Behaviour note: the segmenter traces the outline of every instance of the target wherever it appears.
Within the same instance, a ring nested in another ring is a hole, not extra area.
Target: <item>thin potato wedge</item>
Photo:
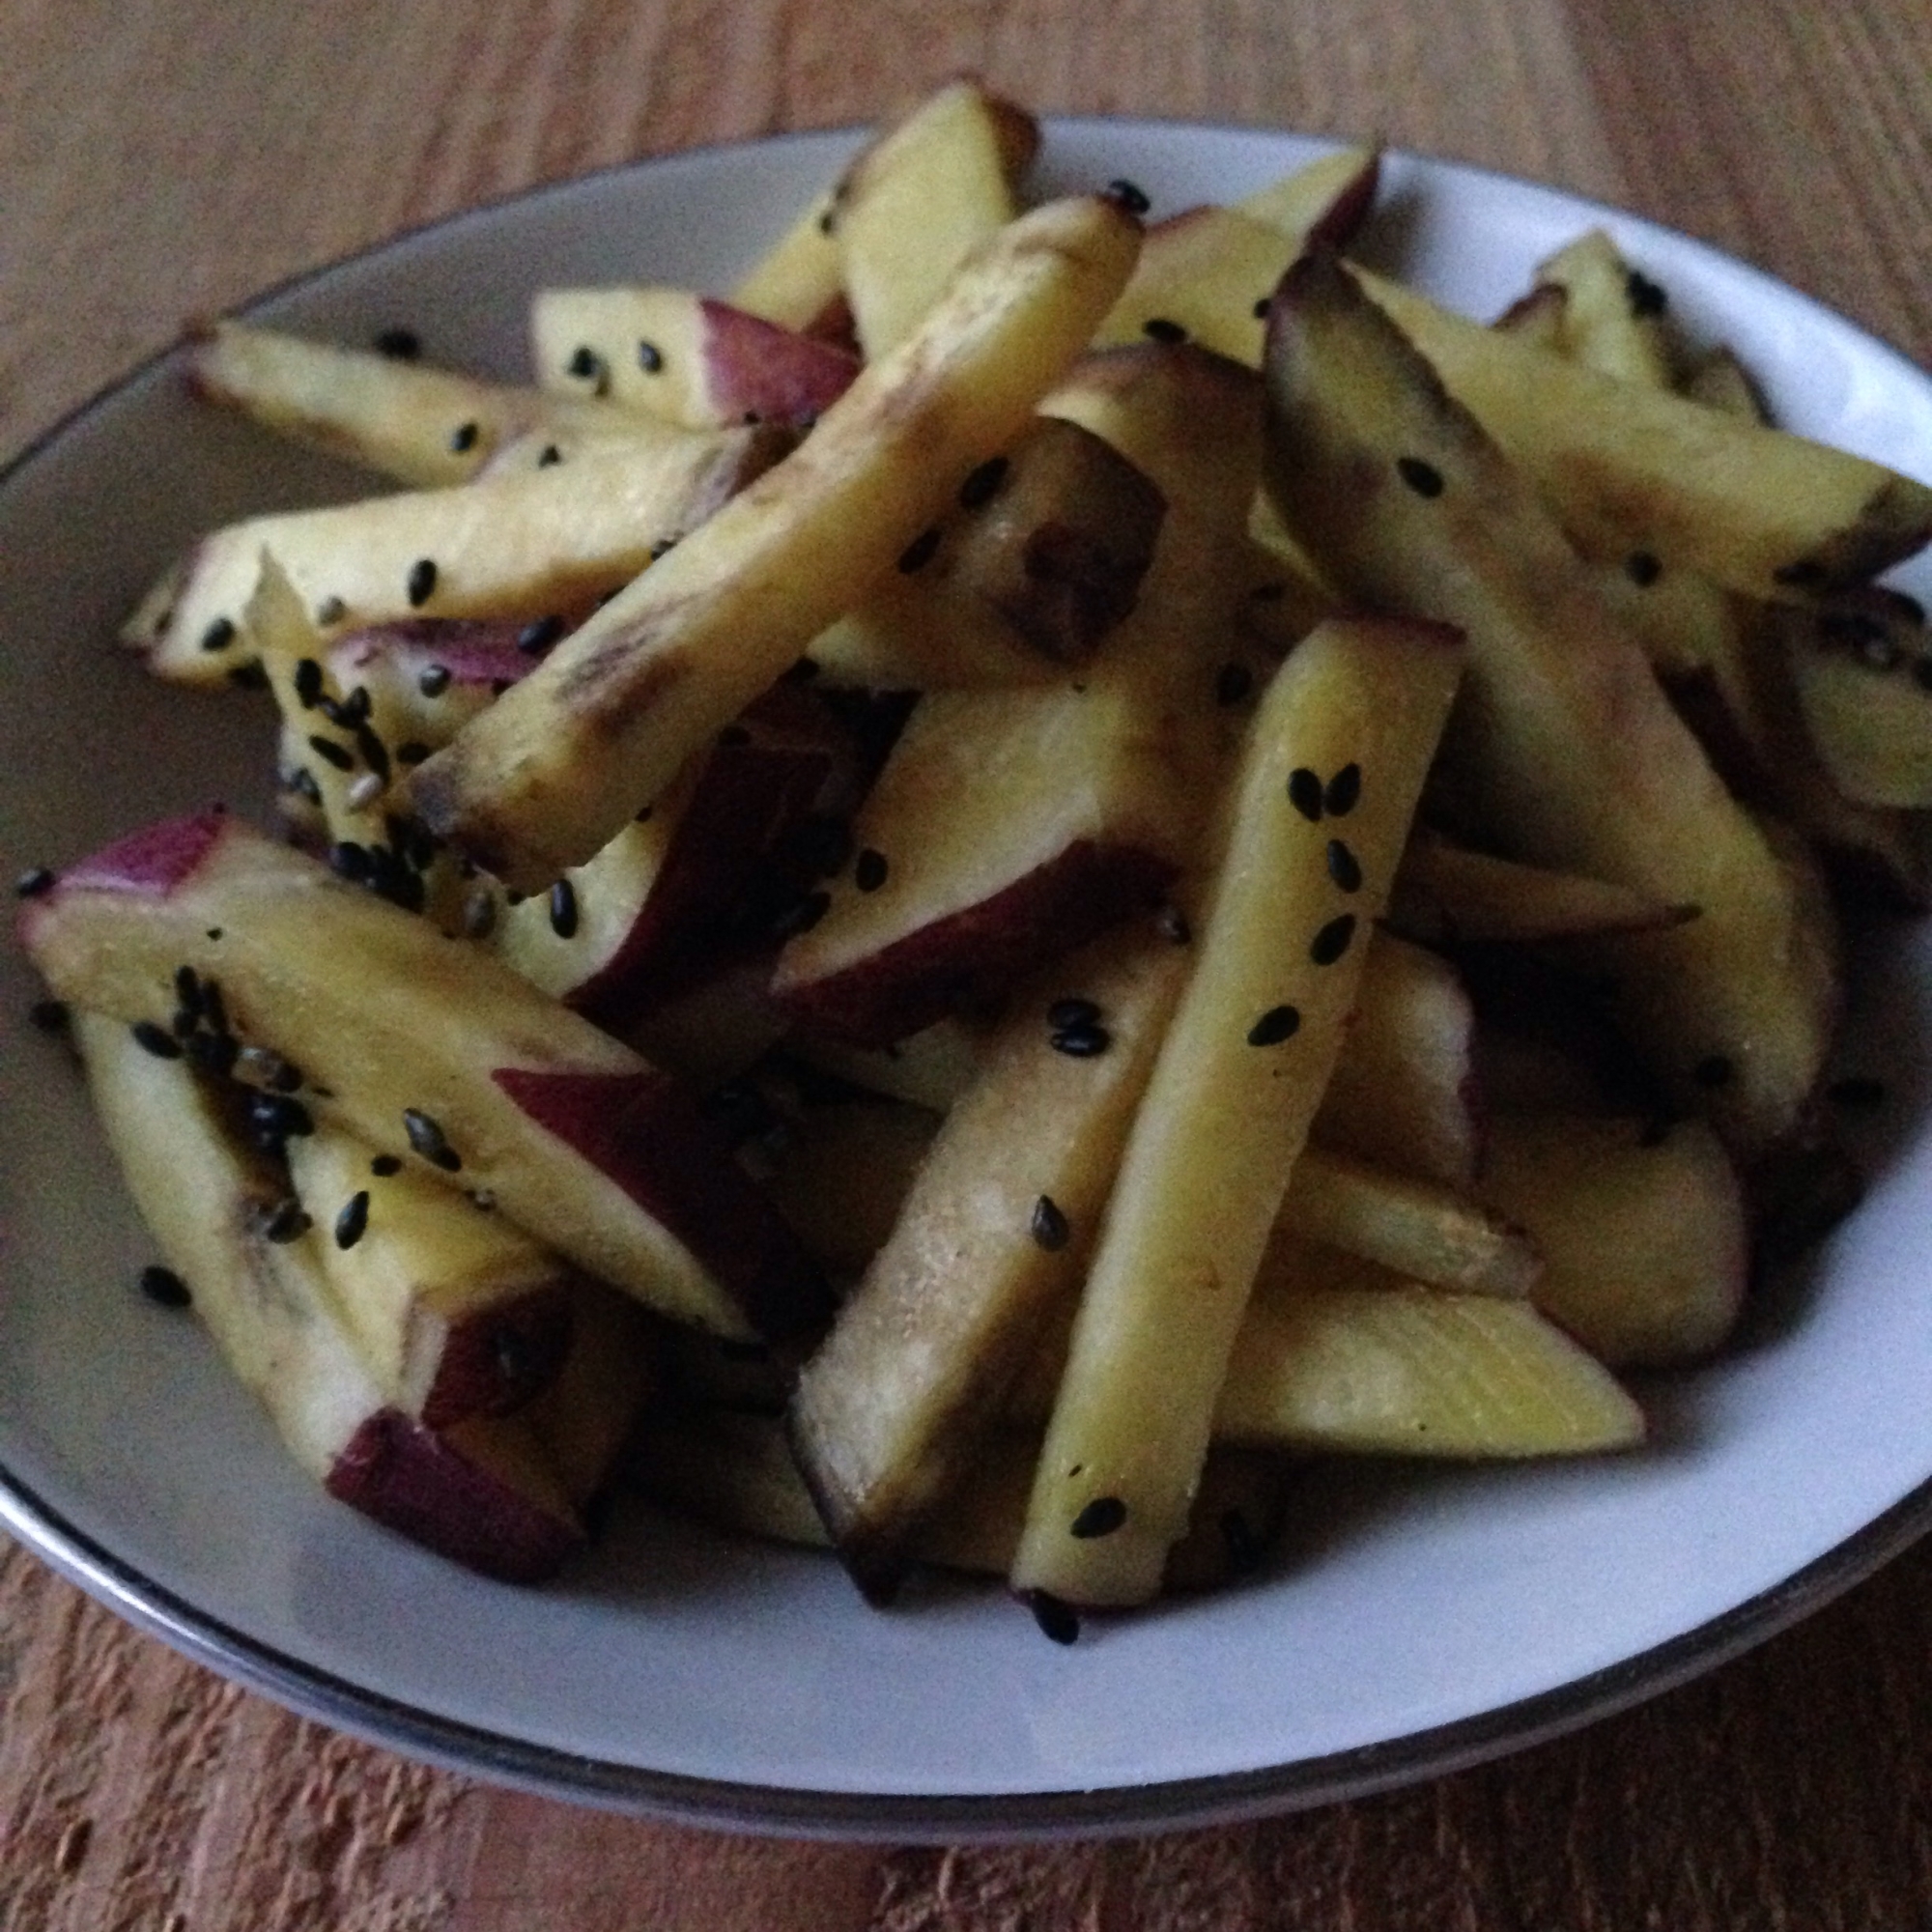
[[[1687,565],[1744,594],[1776,602],[1859,585],[1922,547],[1932,532],[1932,488],[1840,450],[1740,420],[1668,392],[1643,390],[1517,337],[1453,315],[1407,288],[1356,269],[1359,283],[1432,364],[1447,388],[1543,492],[1566,525],[1595,554],[1649,553],[1668,566]]]
[[[228,321],[191,338],[185,376],[193,394],[242,412],[272,430],[420,489],[469,481],[506,444],[530,435],[549,439],[605,432],[663,440],[656,421],[531,388],[497,384],[369,352],[349,350]]]
[[[330,630],[422,615],[531,619],[585,610],[599,597],[632,580],[663,547],[684,536],[777,460],[786,441],[781,431],[740,429],[605,446],[571,463],[429,491],[250,519],[208,535],[149,593],[123,634],[157,675],[184,683],[219,684],[249,659],[240,633],[264,551],[274,556],[310,611]]]

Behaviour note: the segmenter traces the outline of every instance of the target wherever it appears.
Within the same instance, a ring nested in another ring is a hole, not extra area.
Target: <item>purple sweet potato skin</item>
[[[570,1342],[572,1302],[569,1292],[560,1280],[514,1297],[455,1327],[446,1340],[435,1380],[423,1401],[422,1421],[433,1429],[444,1428],[474,1415],[505,1415],[524,1406],[553,1381],[561,1367]]]
[[[822,413],[855,379],[860,366],[857,357],[827,340],[788,329],[707,297],[698,304],[705,327],[705,378],[713,401],[727,419],[749,414],[769,421],[805,427]]]
[[[366,1418],[340,1454],[326,1482],[330,1495],[411,1540],[479,1574],[510,1583],[536,1583],[554,1577],[582,1538],[579,1527],[543,1510],[468,1462],[434,1432],[390,1407]]]
[[[969,1005],[997,997],[1045,960],[1084,944],[1133,911],[1157,903],[1178,870],[1173,862],[1143,847],[1083,838],[1068,845],[1052,860],[982,901],[909,933],[900,941],[820,979],[784,985],[777,994],[781,1009],[803,1029],[869,1048],[889,1045]]]
[[[217,808],[158,822],[124,837],[78,863],[62,876],[61,886],[90,891],[118,892],[164,899],[195,872],[227,832],[230,822],[225,811]]]
[[[829,1320],[832,1304],[823,1279],[776,1209],[733,1159],[725,1140],[689,1095],[662,1073],[552,1072],[506,1067],[495,1069],[493,1081],[533,1121],[573,1148],[679,1239],[735,1300],[755,1331],[771,1340],[810,1333]]]

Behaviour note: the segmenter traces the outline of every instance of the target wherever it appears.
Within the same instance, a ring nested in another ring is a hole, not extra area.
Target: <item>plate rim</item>
[[[1519,1700],[1393,1738],[1253,1769],[1140,1783],[955,1795],[832,1790],[699,1776],[577,1752],[430,1711],[335,1673],[236,1628],[159,1582],[65,1517],[0,1459],[0,1526],[95,1601],[185,1657],[304,1717],[456,1773],[570,1802],[720,1830],[834,1840],[937,1844],[1114,1835],[1228,1823],[1362,1797],[1531,1748],[1691,1681],[1788,1629],[1876,1573],[1932,1529],[1932,1474],[1808,1563],[1714,1617],[1644,1650]],[[726,139],[642,155],[509,191],[406,227],[249,294],[230,312],[254,317],[344,270],[516,210],[639,173],[721,162],[790,147],[856,147],[871,128],[852,125]],[[1702,237],[1595,197],[1467,160],[1387,145],[1385,158],[1565,203],[1568,208],[1671,238],[1833,320],[1916,381],[1932,380],[1895,344],[1800,287]],[[1154,128],[1171,134],[1295,141],[1334,151],[1355,144],[1350,135],[1158,115],[1039,115],[1047,135]],[[180,352],[180,339],[165,343],[68,409],[0,463],[0,490],[117,397],[151,378]]]
[[[1526,1698],[1398,1738],[1256,1769],[1148,1783],[1001,1794],[935,1795],[828,1791],[695,1776],[569,1751],[432,1713],[323,1669],[234,1628],[154,1580],[71,1523],[0,1463],[0,1522],[91,1598],[185,1657],[303,1717],[453,1772],[558,1799],[710,1829],[828,1840],[936,1844],[1111,1836],[1226,1824],[1359,1798],[1432,1776],[1446,1776],[1555,1740],[1696,1679],[1790,1628],[1873,1575],[1932,1529],[1932,1477],[1802,1569],[1728,1610],[1650,1649]]]

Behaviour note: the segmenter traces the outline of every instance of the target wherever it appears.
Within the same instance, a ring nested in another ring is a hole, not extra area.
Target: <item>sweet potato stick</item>
[[[1457,634],[1436,626],[1356,619],[1322,625],[1290,656],[1258,710],[1224,828],[1226,859],[1208,894],[1197,962],[1132,1129],[1081,1306],[1012,1579],[1016,1588],[1086,1604],[1136,1604],[1156,1592],[1168,1548],[1183,1533],[1227,1362],[1254,1277],[1354,1003],[1369,924],[1380,912],[1463,661]]]

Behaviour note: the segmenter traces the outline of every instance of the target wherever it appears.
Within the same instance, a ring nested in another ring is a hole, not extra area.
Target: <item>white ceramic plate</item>
[[[530,1592],[481,1582],[367,1525],[306,1486],[189,1322],[143,1303],[132,1282],[148,1254],[59,1051],[19,1023],[36,987],[11,950],[0,960],[0,1519],[78,1582],[183,1650],[299,1708],[422,1756],[574,1797],[744,1827],[907,1837],[1148,1827],[1315,1802],[1449,1768],[1575,1724],[1709,1666],[1873,1569],[1920,1529],[1932,1505],[1932,1274],[1923,1207],[1932,1174],[1924,1026],[1932,952],[1905,933],[1874,959],[1848,1063],[1886,1073],[1892,1094],[1870,1201],[1721,1366],[1651,1391],[1655,1446],[1619,1462],[1527,1470],[1359,1470],[1306,1485],[1294,1533],[1264,1576],[1217,1599],[1091,1625],[1077,1647],[1054,1646],[996,1589],[930,1582],[886,1615],[866,1609],[830,1559],[736,1542],[634,1512],[559,1584]],[[259,798],[270,733],[260,700],[199,698],[152,686],[109,646],[114,625],[164,559],[197,527],[257,506],[347,492],[351,479],[182,399],[166,362],[145,369],[61,427],[0,481],[0,860],[13,868],[73,858],[120,830],[213,796]],[[518,374],[526,297],[540,284],[639,276],[722,288],[849,152],[843,135],[698,153],[610,173],[465,216],[294,285],[261,303],[260,317],[353,343],[408,323],[439,360]],[[1932,384],[1895,355],[1794,292],[1686,240],[1551,192],[1458,168],[1395,158],[1377,244],[1435,293],[1482,314],[1518,293],[1531,265],[1587,223],[1604,220],[1693,328],[1736,342],[1788,423],[1932,479]],[[1163,210],[1244,192],[1312,156],[1314,142],[1165,125],[1080,123],[1051,128],[1040,173],[1049,189],[1134,178]]]

